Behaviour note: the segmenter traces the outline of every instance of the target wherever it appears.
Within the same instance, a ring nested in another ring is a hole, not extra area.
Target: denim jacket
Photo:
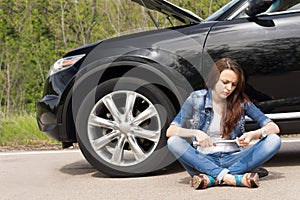
[[[172,123],[184,128],[198,129],[203,131],[207,133],[209,127],[212,120],[214,114],[212,104],[211,90],[202,89],[197,91],[192,92],[183,105],[180,111],[175,118]],[[264,113],[262,113],[252,102],[242,103],[243,110],[243,114],[237,125],[227,139],[234,139],[241,136],[245,131],[245,116],[249,117],[254,121],[261,127],[262,127],[271,121]]]

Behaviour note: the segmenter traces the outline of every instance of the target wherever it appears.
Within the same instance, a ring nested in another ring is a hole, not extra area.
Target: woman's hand
[[[205,132],[198,130],[197,129],[197,134],[195,136],[198,142],[201,146],[202,147],[209,147],[213,146],[212,140],[211,139]]]
[[[252,140],[256,138],[256,134],[255,136],[256,133],[253,131],[248,132],[244,133],[241,137],[238,138],[237,136],[236,141],[239,146],[248,146]]]
[[[175,135],[177,136],[190,138],[195,137],[200,145],[203,147],[208,147],[213,146],[213,144],[210,137],[204,132],[200,130],[194,129],[190,129],[182,128],[176,125],[171,125],[167,130],[167,137],[175,136]]]
[[[260,139],[262,135],[262,132],[263,130],[266,131],[267,134],[273,133],[278,134],[280,131],[279,127],[273,122],[272,121],[268,123],[263,127],[259,129],[252,131],[247,132],[242,135],[241,137],[237,138],[236,139],[237,144],[240,146],[248,146],[253,139]]]

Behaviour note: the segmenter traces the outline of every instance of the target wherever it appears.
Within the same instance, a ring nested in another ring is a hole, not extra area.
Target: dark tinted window
[[[298,10],[300,6],[299,3],[300,5],[300,0],[276,0],[272,5],[266,12],[267,13],[279,12],[283,11],[292,10],[296,10],[296,7]]]
[[[300,10],[300,0],[276,0],[272,5],[265,13],[273,13],[278,12],[291,11]],[[243,10],[247,7],[245,4],[243,5],[244,9],[234,17],[233,17],[234,19],[250,17],[245,13],[245,10]]]

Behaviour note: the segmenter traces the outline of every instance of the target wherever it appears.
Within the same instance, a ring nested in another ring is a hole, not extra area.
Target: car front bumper
[[[60,73],[55,74],[47,78],[44,88],[44,93],[42,99],[36,103],[36,117],[39,129],[47,135],[59,141],[64,142],[76,142],[75,132],[67,126],[71,124],[66,122],[70,119],[68,112],[64,109],[68,104],[67,94],[68,92],[67,86],[72,83],[71,82],[70,70],[66,70]]]
[[[46,95],[39,102],[38,101],[36,105],[37,117],[36,115],[38,125],[40,130],[45,133],[49,136],[59,141],[62,141],[62,138],[59,133],[59,129],[61,129],[61,123],[58,123],[57,116],[57,110],[59,102],[59,98],[58,96],[50,95]]]

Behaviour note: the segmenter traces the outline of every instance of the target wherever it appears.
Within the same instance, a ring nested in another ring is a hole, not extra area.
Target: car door
[[[282,126],[286,125],[285,130],[289,132],[299,129],[300,117],[300,37],[300,10],[295,9],[291,10],[286,10],[278,12],[262,14],[255,18],[251,18],[247,17],[228,20],[218,22],[211,30],[207,38],[205,46],[205,51],[211,56],[214,61],[222,57],[229,57],[235,59],[245,70],[247,85],[246,92],[255,103],[268,115]]]

